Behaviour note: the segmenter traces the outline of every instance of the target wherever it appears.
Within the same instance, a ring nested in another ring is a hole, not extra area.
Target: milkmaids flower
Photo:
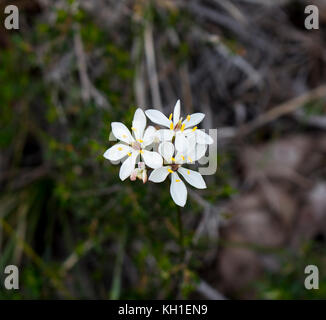
[[[191,185],[199,189],[206,189],[206,183],[200,173],[183,167],[184,163],[191,163],[196,161],[203,157],[206,151],[207,145],[196,145],[189,151],[185,154],[178,152],[174,158],[173,155],[175,151],[173,144],[170,142],[160,143],[159,150],[160,154],[162,155],[168,165],[153,170],[148,180],[157,183],[163,182],[170,173],[171,175],[170,193],[174,202],[178,205],[183,207],[185,205],[187,198],[187,189],[183,181],[180,179],[179,174]]]
[[[196,125],[200,123],[206,115],[202,113],[195,113],[189,116],[188,114],[184,121],[183,118],[180,118],[180,99],[175,103],[174,112],[170,114],[168,119],[163,113],[159,111],[154,109],[150,109],[145,112],[147,116],[152,122],[164,126],[170,129],[161,129],[157,131],[156,136],[161,141],[171,141],[175,136],[175,147],[177,151],[184,152],[190,148],[188,137],[195,137],[197,143],[202,144],[213,144],[213,139],[203,131],[197,129]]]
[[[127,156],[126,160],[122,163],[119,174],[120,179],[124,180],[132,174],[135,168],[137,158],[141,157],[147,166],[154,169],[162,166],[163,160],[159,153],[146,150],[145,148],[152,144],[154,140],[156,130],[153,126],[149,126],[145,131],[146,123],[146,117],[142,109],[138,108],[135,112],[131,128],[133,135],[123,123],[119,122],[113,122],[111,125],[114,136],[121,141],[110,148],[103,154],[105,158],[112,161],[117,161],[122,159]]]

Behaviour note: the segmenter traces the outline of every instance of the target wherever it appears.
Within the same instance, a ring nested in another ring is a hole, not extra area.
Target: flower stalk
[[[182,265],[184,258],[185,252],[184,237],[184,233],[182,217],[182,209],[179,205],[177,208],[177,221],[179,237],[180,255],[180,262]]]

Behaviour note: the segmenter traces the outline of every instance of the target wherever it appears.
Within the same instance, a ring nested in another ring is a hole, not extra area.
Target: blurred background
[[[156,0],[79,0],[1,0],[0,5],[0,253],[0,299],[317,299],[326,298],[326,85],[326,4],[324,0]],[[208,189],[189,191],[187,204],[182,211],[186,253],[180,257],[177,223],[177,209],[169,194],[169,182],[143,185],[141,181],[119,181],[119,168],[103,158],[103,152],[113,144],[109,140],[110,122],[119,120],[130,126],[135,108],[160,108],[169,115],[178,97],[181,101],[183,113],[203,112],[207,115],[200,128],[218,128],[218,169],[215,175],[205,177]],[[20,11],[20,30],[7,31],[4,27],[4,7],[9,4],[16,4]],[[4,267],[10,264],[18,265],[20,272],[20,290],[7,291],[4,287]],[[319,6],[320,30],[306,30],[304,9],[309,3]],[[319,290],[306,290],[304,268],[311,263],[319,267]]]

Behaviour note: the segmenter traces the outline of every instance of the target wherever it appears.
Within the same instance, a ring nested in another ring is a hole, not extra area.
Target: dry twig
[[[324,84],[315,89],[304,94],[279,105],[262,114],[255,119],[251,122],[246,124],[239,128],[236,134],[237,136],[241,136],[246,135],[252,132],[256,129],[263,126],[268,123],[277,119],[280,117],[290,113],[301,107],[306,103],[314,99],[318,99],[322,98],[326,96],[326,85]]]

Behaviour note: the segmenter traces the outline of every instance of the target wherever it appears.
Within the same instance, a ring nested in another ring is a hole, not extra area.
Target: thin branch
[[[135,62],[135,67],[134,88],[137,105],[140,107],[143,107],[147,106],[146,92],[145,83],[145,67],[144,58],[142,52],[142,42],[139,36],[134,40],[133,49],[133,59]]]
[[[74,36],[74,41],[75,53],[77,58],[77,62],[79,74],[82,90],[81,95],[84,102],[89,102],[89,101],[91,97],[91,87],[89,78],[87,72],[86,58],[80,33],[80,30],[79,25],[76,25],[76,30]]]
[[[81,94],[82,98],[85,103],[89,102],[92,97],[98,106],[107,109],[112,109],[108,101],[104,95],[93,85],[89,78],[87,71],[87,66],[86,55],[84,51],[83,45],[80,33],[80,28],[78,24],[75,27],[74,40],[74,44],[75,52],[77,60],[78,70],[81,83],[82,90]]]
[[[49,277],[51,283],[56,290],[64,297],[69,299],[73,298],[71,292],[67,289],[62,281],[54,271],[46,265],[40,256],[34,251],[32,247],[25,242],[4,219],[0,218],[0,227],[2,227],[7,234],[12,235],[17,245],[22,247],[22,249],[26,256],[43,272],[45,276]]]
[[[246,135],[250,133],[256,129],[263,126],[268,123],[277,119],[280,117],[290,113],[301,107],[306,103],[314,99],[318,99],[322,98],[326,96],[326,84],[324,84],[300,96],[290,100],[273,108],[265,113],[262,114],[252,121],[244,125],[237,130],[237,136],[241,136]]]
[[[147,70],[153,103],[154,107],[162,111],[162,105],[159,87],[159,83],[158,78],[156,66],[155,53],[152,26],[150,22],[147,22],[145,28],[144,35],[146,60],[147,64]]]
[[[202,294],[205,297],[210,300],[227,300],[225,299],[227,298],[214,288],[212,287],[206,282],[204,280],[200,280],[200,282],[196,289],[197,291],[198,292]]]

